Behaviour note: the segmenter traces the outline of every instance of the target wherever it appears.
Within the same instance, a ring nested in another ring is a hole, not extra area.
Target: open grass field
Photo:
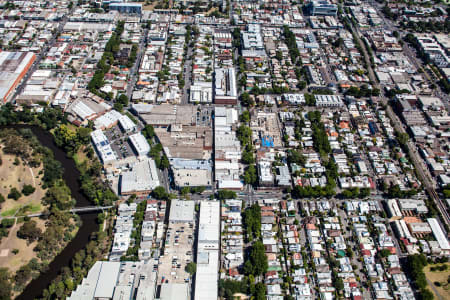
[[[2,159],[2,163],[0,166],[0,192],[6,200],[5,202],[1,204],[0,215],[3,217],[36,213],[41,211],[46,208],[41,204],[41,200],[44,196],[46,191],[42,188],[41,175],[38,174],[42,169],[42,165],[37,168],[32,168],[24,164],[22,160],[13,155],[5,154],[0,149],[0,154]],[[33,186],[36,190],[29,196],[22,195],[17,201],[13,199],[8,199],[8,195],[13,187],[21,192],[23,187],[25,184]]]
[[[432,286],[429,287],[430,291],[432,291],[435,296],[435,299],[439,300],[440,299],[450,299],[450,284],[448,284],[448,279],[450,275],[450,263],[446,263],[448,269],[444,271],[435,270],[437,271],[431,271],[431,267],[436,267],[442,265],[442,264],[429,265],[424,268],[424,272],[427,279]],[[438,295],[435,295],[437,291]]]
[[[84,150],[87,148],[85,146],[81,146],[77,153],[75,153],[75,155],[73,157],[74,160],[77,165],[81,165],[83,162],[88,161],[89,163],[89,159],[86,154]]]

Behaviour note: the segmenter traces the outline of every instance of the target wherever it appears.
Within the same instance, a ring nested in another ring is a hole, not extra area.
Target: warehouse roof
[[[201,203],[200,210],[199,231],[199,235],[198,239],[200,245],[202,243],[217,242],[217,248],[218,246],[219,232],[220,226],[220,202],[204,201]],[[200,249],[201,247],[199,244],[198,248]]]
[[[442,250],[450,250],[450,244],[440,226],[439,223],[436,218],[428,218],[427,220],[437,241],[439,245]]]
[[[216,300],[218,297],[218,276],[219,254],[218,250],[214,251],[199,251],[197,257],[197,262],[195,290],[195,300]]]
[[[119,119],[122,115],[118,111],[114,110],[112,110],[97,118],[94,122],[94,124],[95,128],[99,129],[103,129],[108,128],[114,125]],[[84,102],[79,102],[81,106],[86,104],[82,103]],[[92,111],[92,113],[91,114],[96,113]],[[90,107],[85,106],[88,108]]]
[[[150,114],[145,114],[141,116],[146,123],[147,124],[163,126],[167,126],[172,124],[176,124],[191,125],[195,122],[196,112],[196,106],[192,105],[180,105],[162,104],[153,106]]]
[[[19,82],[25,75],[28,70],[31,66],[35,59],[34,53],[30,52],[9,52],[5,51],[0,53],[0,99],[6,100],[11,91]]]
[[[115,262],[97,261],[94,265],[89,271],[88,275],[77,288],[68,299],[74,300],[83,299],[103,298],[112,299],[114,293],[114,289],[118,279],[120,268],[121,262]]]
[[[180,169],[207,170],[211,170],[211,165],[210,161],[206,160],[189,159],[179,158],[170,158],[169,161],[172,167],[175,168]]]
[[[93,298],[112,298],[114,292],[115,284],[118,278],[120,267],[120,262],[103,262],[101,266],[101,270],[98,278],[96,290]]]
[[[138,155],[142,155],[146,154],[150,150],[150,146],[147,141],[145,137],[140,133],[137,133],[130,136],[129,137],[130,141],[132,144]]]
[[[220,246],[219,242],[220,234],[220,202],[216,201],[202,201],[200,207],[199,231],[198,235],[197,254],[197,261],[195,299],[201,300],[205,300],[209,299],[214,300],[218,298],[218,289],[217,285],[218,279],[219,253]]]
[[[194,214],[195,202],[193,201],[183,201],[175,199],[171,203],[169,221],[172,222],[193,222],[194,220]]]
[[[96,130],[92,132],[91,131],[91,135],[92,141],[103,163],[107,163],[113,161],[117,159],[117,157],[115,153],[112,149],[110,144],[107,138],[101,130]]]
[[[186,300],[190,298],[189,295],[189,287],[187,283],[170,283],[166,284],[162,284],[161,286],[160,299],[163,300]]]
[[[119,119],[118,118],[120,125],[124,131],[129,131],[133,130],[136,126],[136,124],[126,115],[121,115]]]
[[[149,158],[145,158],[135,163],[131,170],[123,173],[121,183],[121,194],[125,193],[140,192],[150,191],[160,185],[160,182],[158,177],[157,170],[154,160]]]

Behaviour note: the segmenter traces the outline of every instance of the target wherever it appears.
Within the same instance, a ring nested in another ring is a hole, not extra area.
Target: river
[[[43,290],[49,286],[53,279],[55,279],[63,267],[69,266],[71,260],[77,252],[86,246],[92,233],[98,231],[97,217],[97,213],[92,213],[88,214],[80,214],[82,224],[76,235],[63,250],[54,259],[49,265],[47,271],[42,273],[28,284],[24,290],[16,299],[25,300],[34,299],[42,295]],[[73,159],[69,158],[63,150],[57,147],[51,134],[38,126],[22,125],[17,125],[13,126],[1,126],[0,128],[12,128],[16,129],[27,128],[31,129],[42,145],[47,147],[52,150],[55,159],[59,161],[64,168],[63,178],[70,189],[72,197],[76,200],[76,207],[83,207],[92,205],[92,203],[82,194],[79,181],[80,173],[77,168]]]

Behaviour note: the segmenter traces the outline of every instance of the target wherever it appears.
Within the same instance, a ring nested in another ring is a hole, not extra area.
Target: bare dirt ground
[[[209,9],[205,14],[206,15],[208,15],[215,11],[219,10],[218,9],[217,7],[213,7]]]
[[[154,2],[147,5],[145,1],[143,2],[134,2],[137,3],[142,4],[142,9],[144,10],[153,11],[155,6],[158,4],[158,1],[154,0],[156,1],[152,1]]]
[[[31,259],[36,257],[36,254],[33,250],[37,243],[36,241],[30,244],[28,244],[26,240],[17,237],[17,231],[21,228],[22,223],[16,224],[9,229],[9,233],[8,237],[3,238],[0,244],[0,267],[8,268],[11,272],[13,274],[22,266],[28,263]],[[38,227],[43,231],[45,231],[45,221],[38,218],[32,218],[32,220],[36,221]],[[12,251],[17,248],[19,251],[16,255]]]
[[[13,216],[19,212],[18,210],[28,205],[28,213],[35,213],[43,210],[45,207],[41,205],[41,200],[44,196],[46,191],[42,189],[41,182],[42,175],[38,175],[42,169],[42,165],[37,168],[32,168],[27,165],[24,165],[23,161],[19,159],[19,165],[14,165],[16,156],[7,154],[4,154],[2,150],[0,150],[0,154],[2,159],[2,163],[0,167],[0,192],[6,200],[1,206],[0,213],[2,217],[9,216]],[[23,187],[26,183],[36,188],[35,192],[28,196],[23,195],[17,200],[7,198],[11,188],[15,187],[21,192]]]

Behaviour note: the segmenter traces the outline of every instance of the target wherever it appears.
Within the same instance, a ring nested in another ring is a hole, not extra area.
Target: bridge
[[[84,207],[72,208],[74,209],[63,211],[65,212],[78,213],[82,213],[99,211],[103,211],[115,207],[113,206],[86,206],[88,207]],[[48,210],[47,212],[43,212],[39,213],[26,215],[5,217],[0,218],[0,220],[3,219],[14,219],[20,217],[38,217],[42,216],[47,215],[49,214]]]
[[[113,206],[91,206],[89,207],[84,207],[74,208],[70,210],[70,212],[75,213],[89,212],[94,211],[103,211],[115,207]]]

